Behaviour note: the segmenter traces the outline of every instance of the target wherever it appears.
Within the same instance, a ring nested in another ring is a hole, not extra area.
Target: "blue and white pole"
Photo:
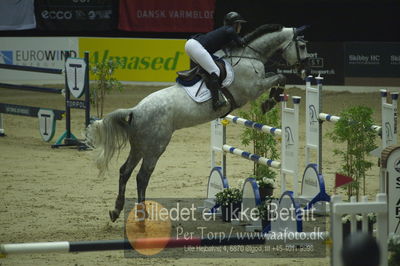
[[[281,163],[278,161],[273,160],[260,156],[256,154],[253,154],[231,146],[226,144],[222,148],[224,152],[228,152],[232,154],[240,156],[244,158],[255,162],[259,164],[265,165],[271,167],[279,169],[281,167]]]
[[[265,125],[242,118],[241,118],[237,116],[228,115],[223,119],[225,119],[233,123],[251,128],[253,128],[253,129],[274,135],[281,136],[282,134],[281,129]]]

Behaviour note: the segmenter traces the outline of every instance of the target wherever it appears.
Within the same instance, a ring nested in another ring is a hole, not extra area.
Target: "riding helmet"
[[[241,15],[239,13],[235,12],[230,12],[225,16],[224,21],[224,25],[233,25],[235,23],[246,23],[247,21],[243,19]]]

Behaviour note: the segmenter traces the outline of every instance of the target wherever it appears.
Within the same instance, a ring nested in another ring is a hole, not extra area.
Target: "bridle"
[[[270,67],[277,67],[284,68],[288,66],[288,65],[285,61],[284,63],[283,55],[288,48],[292,46],[293,44],[295,45],[296,53],[296,57],[297,59],[295,64],[290,67],[297,67],[295,68],[301,67],[303,63],[308,58],[302,59],[301,60],[299,42],[307,43],[306,42],[302,36],[298,36],[295,31],[295,29],[293,29],[294,33],[292,40],[291,40],[281,49],[275,52],[268,61]],[[274,58],[278,58],[275,61]]]
[[[295,65],[299,71],[299,68],[304,60],[307,60],[307,57],[303,60],[301,59],[300,54],[299,42],[307,42],[300,36],[298,36],[297,31],[294,27],[293,30],[293,36],[291,40],[281,49],[277,50],[270,58],[272,58],[276,55],[280,57],[276,62],[272,61],[272,66],[276,66],[283,65],[284,68],[288,66],[287,62],[283,59],[283,55],[288,48],[294,43],[296,50],[297,61]],[[234,55],[230,55],[228,49],[223,49],[225,54],[222,58],[230,59],[231,66],[234,67],[239,64],[241,59],[247,59],[254,60],[260,62],[264,65],[268,63],[272,59],[270,59],[265,63],[259,59],[263,56],[263,53],[248,44],[242,48],[241,56]],[[225,88],[221,88],[221,90],[225,90],[223,92],[224,95],[228,96],[231,106],[228,114],[233,110],[239,107],[231,93]],[[258,57],[242,56],[247,47],[260,56]],[[252,61],[250,61],[254,71],[257,75],[258,72]],[[233,58],[239,58],[234,64],[233,62]],[[281,60],[285,61],[284,64],[280,63]]]
[[[288,66],[286,62],[284,62],[283,55],[286,50],[294,43],[296,49],[296,53],[297,61],[294,67],[300,67],[303,61],[300,56],[299,42],[305,42],[302,36],[298,36],[294,27],[292,32],[294,32],[293,37],[283,48],[276,51],[267,62],[269,62],[269,67],[279,67],[284,68]],[[258,61],[263,62],[259,58],[253,57],[243,56],[245,49],[248,48],[253,51],[261,57],[263,53],[248,44],[242,49],[242,53],[240,56],[234,55],[229,55],[226,50],[224,58],[230,58],[232,67],[238,65],[241,59],[249,59]],[[233,64],[233,58],[238,58],[240,59]],[[252,62],[253,69],[258,73],[255,68]]]

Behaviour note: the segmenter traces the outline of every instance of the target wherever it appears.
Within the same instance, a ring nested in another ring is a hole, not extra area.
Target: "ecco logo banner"
[[[83,31],[81,30],[99,31],[114,30],[116,26],[118,14],[118,1],[108,0],[35,0],[35,14],[37,21],[38,28],[42,30],[59,31],[67,30],[70,31]]]

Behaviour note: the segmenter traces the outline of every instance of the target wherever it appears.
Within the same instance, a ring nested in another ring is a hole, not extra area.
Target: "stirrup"
[[[216,111],[221,108],[225,106],[226,106],[226,102],[223,102],[219,101],[217,102],[213,102],[212,106],[214,111]]]
[[[227,104],[227,100],[224,95],[223,97],[224,99],[222,102],[219,98],[219,96],[218,94],[218,99],[216,100],[213,99],[212,102],[212,106],[214,111],[216,111],[222,107],[226,106]],[[218,92],[219,95],[220,93]]]

